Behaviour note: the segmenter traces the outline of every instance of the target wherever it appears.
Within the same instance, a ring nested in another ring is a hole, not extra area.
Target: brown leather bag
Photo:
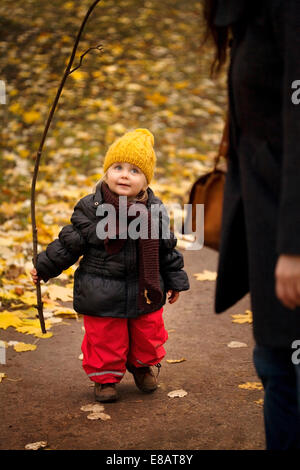
[[[229,142],[229,129],[228,116],[227,116],[224,128],[221,142],[218,153],[215,159],[213,170],[197,179],[191,189],[189,199],[190,209],[187,215],[187,219],[191,217],[192,219],[192,231],[195,232],[196,228],[196,204],[204,204],[204,246],[205,246],[218,250],[220,241],[224,185],[225,183],[226,171],[217,167],[221,157],[227,158]]]

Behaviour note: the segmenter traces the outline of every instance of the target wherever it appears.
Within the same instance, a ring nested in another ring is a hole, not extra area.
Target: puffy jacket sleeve
[[[86,245],[85,241],[80,232],[71,225],[67,225],[62,228],[57,238],[47,246],[46,250],[38,254],[36,268],[38,276],[46,283],[51,278],[58,276],[63,271],[73,265],[83,253]]]
[[[47,246],[46,250],[38,254],[36,267],[38,276],[46,282],[51,278],[56,277],[64,270],[73,265],[84,252],[88,243],[96,237],[96,225],[97,221],[89,200],[90,195],[79,200],[76,205],[70,220],[72,223],[63,227],[57,238]]]
[[[93,201],[91,201],[92,196],[90,195],[81,199],[76,205],[73,213],[71,217],[71,221],[74,227],[80,232],[87,243],[98,246],[104,243],[104,240],[97,237],[96,228],[99,221],[99,216],[96,215],[96,210],[97,206],[93,206]]]
[[[190,288],[188,277],[186,272],[183,270],[184,262],[182,254],[176,249],[177,240],[173,232],[170,229],[168,238],[162,237],[165,232],[162,228],[161,230],[160,247],[160,272],[163,278],[166,290],[184,291]],[[165,210],[162,213],[162,227],[169,225],[169,218]]]

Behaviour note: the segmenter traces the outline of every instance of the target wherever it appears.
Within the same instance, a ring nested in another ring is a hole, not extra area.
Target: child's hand
[[[179,293],[178,291],[170,290],[166,293],[169,295],[168,300],[170,304],[171,304],[177,301],[179,297]]]
[[[30,273],[32,277],[32,281],[33,279],[34,284],[37,284],[38,278],[39,280],[36,269],[35,268],[31,270]]]

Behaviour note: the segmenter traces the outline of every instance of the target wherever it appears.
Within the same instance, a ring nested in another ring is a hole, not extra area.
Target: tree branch
[[[92,50],[95,49],[99,50],[100,54],[101,53],[103,52],[103,48],[101,44],[98,45],[93,47],[91,47],[84,52],[80,57],[80,61],[78,66],[73,68],[73,69],[69,71],[69,75],[73,73],[76,70],[81,67],[82,63],[83,57]]]
[[[31,188],[31,216],[33,240],[33,261],[34,267],[36,267],[37,259],[37,246],[38,242],[35,212],[35,190],[38,170],[43,148],[51,122],[59,99],[64,85],[68,75],[75,70],[70,71],[83,30],[88,19],[92,11],[101,0],[95,0],[88,10],[83,20],[77,35],[69,61],[60,84],[52,106],[49,114],[41,140],[36,157]],[[38,279],[36,286],[37,294],[37,307],[42,333],[46,333],[45,323],[43,313],[43,306],[41,296],[40,280]],[[82,55],[81,62],[83,57],[88,51]]]

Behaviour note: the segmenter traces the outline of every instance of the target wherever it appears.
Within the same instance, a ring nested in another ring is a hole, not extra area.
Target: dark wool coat
[[[59,234],[58,238],[49,244],[46,250],[38,254],[36,267],[38,275],[46,282],[50,278],[58,276],[61,272],[75,263],[82,254],[80,263],[74,274],[73,307],[78,313],[96,316],[104,316],[128,318],[133,318],[143,313],[150,313],[162,307],[166,301],[166,292],[171,289],[178,291],[189,290],[189,282],[186,272],[182,269],[184,265],[182,254],[175,249],[177,241],[171,230],[169,239],[160,239],[159,257],[160,265],[160,283],[163,294],[163,298],[159,304],[150,304],[147,310],[139,311],[138,304],[139,277],[138,270],[138,240],[127,239],[124,247],[119,253],[111,255],[107,253],[104,247],[104,240],[97,238],[96,227],[102,217],[96,215],[97,208],[104,202],[100,184],[96,187],[96,192],[83,197],[75,206],[71,219],[72,224],[64,226]],[[153,204],[163,204],[148,187],[148,209]]]
[[[254,338],[259,345],[274,347],[291,347],[293,340],[300,339],[300,307],[294,310],[286,309],[276,297],[274,271],[279,254],[300,254],[300,105],[292,103],[293,82],[300,79],[300,0],[220,0],[214,23],[220,26],[232,25],[233,36],[228,81],[230,116],[229,166],[225,188],[222,232],[216,293],[216,312],[220,313],[234,304],[250,290],[253,315]]]

